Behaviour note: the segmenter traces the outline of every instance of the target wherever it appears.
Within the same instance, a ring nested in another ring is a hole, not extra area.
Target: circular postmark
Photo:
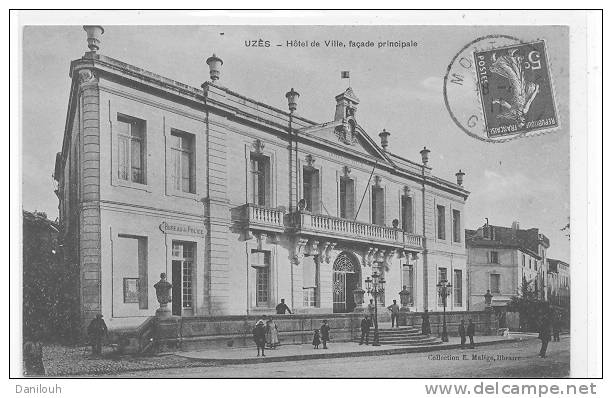
[[[443,94],[446,107],[452,119],[459,128],[472,137],[489,142],[503,142],[520,137],[536,135],[559,127],[545,43],[541,40],[526,43],[515,37],[506,35],[490,35],[478,38],[464,46],[453,58],[448,66],[444,79]]]

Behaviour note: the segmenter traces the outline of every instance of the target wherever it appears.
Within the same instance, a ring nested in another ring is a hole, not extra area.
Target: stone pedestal
[[[172,312],[170,308],[169,308],[167,304],[160,304],[160,309],[159,307],[156,311],[156,317],[161,318],[168,318],[172,317]]]

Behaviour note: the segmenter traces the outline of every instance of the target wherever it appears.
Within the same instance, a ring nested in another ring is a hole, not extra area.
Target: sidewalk
[[[383,355],[389,355],[455,349],[460,348],[460,337],[449,337],[449,342],[435,345],[412,346],[390,345],[383,345],[376,347],[369,345],[360,345],[354,342],[332,342],[328,345],[329,349],[325,350],[321,348],[315,349],[310,344],[280,346],[276,349],[265,350],[265,357],[257,357],[256,347],[212,349],[198,351],[176,352],[172,354],[193,360],[214,364],[245,364],[265,362],[276,362],[306,360]],[[495,344],[510,343],[535,338],[531,335],[517,334],[512,334],[508,337],[494,336],[475,336],[476,347]]]

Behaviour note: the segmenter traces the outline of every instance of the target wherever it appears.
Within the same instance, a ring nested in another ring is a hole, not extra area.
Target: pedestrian
[[[278,336],[278,330],[277,326],[273,320],[272,319],[268,319],[266,325],[266,343],[269,349],[270,348],[275,348],[280,345],[279,339]]]
[[[323,345],[323,349],[328,349],[327,344],[330,340],[330,328],[327,320],[323,320],[322,325],[320,328],[320,332],[321,340]]]
[[[374,300],[372,299],[370,299],[370,301],[367,307],[367,313],[369,314],[370,318],[373,318],[375,314],[375,307]]]
[[[257,357],[261,356],[265,357],[266,330],[265,324],[262,320],[258,320],[256,324],[252,331],[255,343],[257,347]]]
[[[459,328],[459,335],[461,339],[461,348],[463,349],[465,348],[466,338],[466,333],[465,322],[462,318]]]
[[[314,331],[313,341],[312,343],[314,347],[314,349],[318,349],[320,344],[321,344],[320,333],[318,329],[317,329],[315,330]]]
[[[475,329],[475,325],[472,320],[473,319],[469,319],[469,321],[467,329],[467,334],[470,340],[470,349],[474,349],[475,347],[474,339]]]
[[[431,334],[431,326],[430,324],[428,310],[426,309],[423,314],[422,317],[422,322],[421,326],[422,330],[422,335],[427,335]]]
[[[24,345],[23,349],[24,371],[25,376],[45,376],[45,370],[43,360],[43,347],[42,343],[38,342],[31,341],[27,341]]]
[[[561,317],[557,314],[554,319],[552,328],[553,336],[553,341],[555,342],[559,342],[560,340],[561,321]]]
[[[276,306],[276,313],[280,315],[285,314],[286,314],[287,311],[289,314],[293,314],[292,313],[290,309],[285,302],[285,299],[283,298],[280,303]]]
[[[396,300],[393,300],[393,304],[387,307],[387,308],[391,313],[391,317],[392,329],[394,326],[399,329],[398,317],[400,312],[400,308]]]
[[[367,314],[366,314],[364,318],[361,322],[361,336],[359,345],[363,345],[364,339],[365,336],[365,344],[369,346],[369,338],[370,328],[372,324],[371,320]]]
[[[550,326],[550,320],[548,315],[544,315],[540,325],[540,328],[538,337],[541,341],[541,348],[539,354],[540,358],[545,358],[548,344],[551,339]]]
[[[101,355],[102,351],[102,342],[103,338],[107,335],[108,331],[107,327],[103,319],[103,315],[99,313],[90,323],[87,330],[89,339],[92,346],[92,355]]]

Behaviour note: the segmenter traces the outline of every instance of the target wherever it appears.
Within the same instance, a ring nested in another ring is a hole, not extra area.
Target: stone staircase
[[[397,328],[381,328],[379,323],[379,343],[382,345],[393,345],[412,346],[435,345],[443,343],[439,338],[432,335],[421,335],[421,328],[409,326],[404,326]],[[370,345],[373,341],[374,335],[373,327],[370,332]],[[352,340],[357,342],[360,340],[359,337]]]

